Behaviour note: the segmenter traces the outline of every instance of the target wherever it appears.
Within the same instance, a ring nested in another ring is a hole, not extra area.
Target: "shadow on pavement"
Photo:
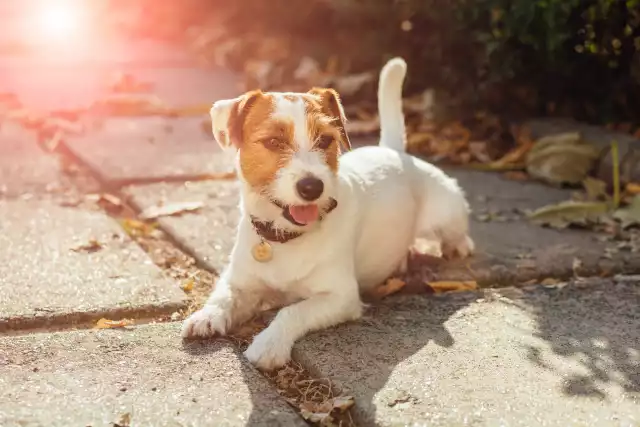
[[[545,345],[528,345],[528,359],[538,367],[556,372],[562,376],[562,384],[557,384],[567,396],[593,397],[606,400],[610,398],[608,388],[618,386],[623,393],[640,393],[640,283],[631,281],[618,283],[596,279],[579,286],[584,289],[576,289],[577,285],[569,286],[562,289],[550,289],[546,292],[525,294],[520,301],[534,316],[538,327],[533,336],[543,341]],[[564,362],[561,367],[544,354],[550,351]]]

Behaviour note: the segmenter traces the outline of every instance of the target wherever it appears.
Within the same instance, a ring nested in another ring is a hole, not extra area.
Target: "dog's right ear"
[[[233,147],[239,149],[243,140],[243,129],[245,120],[250,110],[257,100],[261,98],[264,94],[259,90],[247,92],[247,93],[239,97],[232,99],[216,101],[210,110],[212,129],[214,137],[220,146],[224,149]]]

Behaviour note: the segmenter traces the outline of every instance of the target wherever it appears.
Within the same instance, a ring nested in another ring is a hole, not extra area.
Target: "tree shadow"
[[[322,374],[316,367],[322,366],[331,371],[330,379],[335,383],[337,389],[345,393],[353,393],[356,402],[352,412],[358,426],[376,425],[376,396],[385,386],[396,368],[429,344],[444,348],[452,348],[456,342],[445,323],[460,310],[478,299],[477,293],[445,293],[434,296],[398,295],[369,306],[363,318],[357,322],[315,333],[298,343],[294,349],[294,358],[309,370],[314,377],[321,378]],[[386,397],[388,406],[410,405],[420,399],[409,390],[394,389],[391,396]],[[348,352],[339,363],[335,363],[339,352]],[[371,344],[385,342],[385,346]],[[353,390],[356,383],[357,392]]]
[[[537,366],[555,372],[561,378],[559,386],[565,395],[610,400],[612,389],[616,388],[627,396],[640,392],[640,280],[615,282],[598,279],[583,280],[561,287],[540,288],[537,292],[524,293],[517,303],[532,314],[537,324],[534,336],[543,342],[525,346],[528,352],[528,359]]]
[[[212,355],[219,351],[222,346],[231,346],[238,359],[238,365],[251,399],[251,411],[244,425],[251,427],[256,426],[295,426],[299,427],[307,425],[277,393],[275,389],[262,374],[247,361],[242,354],[240,347],[229,339],[222,339],[196,340],[184,340],[182,346],[183,350],[195,358]],[[244,408],[238,415],[238,419],[232,420],[220,420],[220,424],[235,424],[244,417]],[[218,391],[212,388],[211,393],[215,393]],[[236,367],[229,367],[230,372]]]

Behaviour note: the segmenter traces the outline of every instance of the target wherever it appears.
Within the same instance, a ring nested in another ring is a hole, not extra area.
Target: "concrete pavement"
[[[195,258],[199,268],[218,272],[226,262],[237,221],[237,182],[213,178],[231,166],[201,127],[205,118],[102,118],[102,125],[76,138],[66,138],[57,154],[43,152],[34,134],[7,121],[0,129],[0,363],[0,426],[306,425],[301,416],[278,391],[278,382],[269,381],[243,360],[236,340],[215,340],[183,344],[178,335],[180,314],[199,298],[168,273],[166,263],[154,263],[153,247],[134,237],[121,220],[148,208],[192,201],[203,204],[197,211],[157,219],[169,243]],[[392,297],[370,308],[361,321],[313,334],[298,343],[293,355],[311,378],[328,378],[336,384],[336,392],[353,395],[357,404],[351,412],[354,425],[513,426],[640,426],[640,277],[640,256],[631,250],[614,250],[618,244],[590,231],[545,229],[528,223],[521,211],[568,199],[571,193],[535,183],[506,180],[498,175],[464,170],[451,170],[468,193],[474,212],[472,232],[480,251],[468,264],[434,264],[418,258],[412,265],[415,275],[424,279],[476,280],[487,287],[510,286],[505,288],[438,296],[408,295]],[[207,102],[236,94],[225,73],[167,66],[150,71],[168,90],[165,97],[173,105]],[[107,90],[98,78],[86,90],[72,84],[94,66],[65,70],[70,91],[49,84],[41,72],[46,109],[86,105]],[[100,319],[133,319],[134,326],[112,330],[85,329]],[[116,212],[90,200],[104,191],[114,192],[125,206]],[[30,87],[14,85],[19,98],[37,100]],[[83,184],[85,167],[100,180],[89,189]],[[538,285],[547,278],[568,278],[571,284]],[[70,174],[64,164],[76,162],[81,170]],[[14,76],[21,73],[10,61],[4,65]],[[581,278],[625,273],[615,279]]]

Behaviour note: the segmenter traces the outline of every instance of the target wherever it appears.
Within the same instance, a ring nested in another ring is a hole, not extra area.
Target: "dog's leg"
[[[281,309],[269,327],[256,336],[253,342],[245,352],[245,357],[260,369],[271,370],[282,366],[290,360],[292,347],[297,340],[309,332],[329,327],[340,323],[359,318],[362,313],[362,304],[359,296],[357,282],[353,276],[338,276],[329,271],[310,280],[318,280],[321,287],[314,288],[324,290],[305,300]]]
[[[429,169],[429,177],[424,183],[425,187],[420,204],[416,227],[416,238],[435,239],[440,243],[442,256],[446,258],[465,258],[474,252],[474,242],[469,236],[469,208],[463,192],[455,180],[447,176],[442,171],[434,169]]]
[[[231,328],[248,320],[256,313],[261,302],[260,293],[255,289],[240,285],[244,281],[236,281],[232,274],[230,269],[226,269],[218,280],[212,293],[203,307],[185,320],[182,327],[182,334],[183,338],[200,337],[208,337],[216,335],[225,335]]]

